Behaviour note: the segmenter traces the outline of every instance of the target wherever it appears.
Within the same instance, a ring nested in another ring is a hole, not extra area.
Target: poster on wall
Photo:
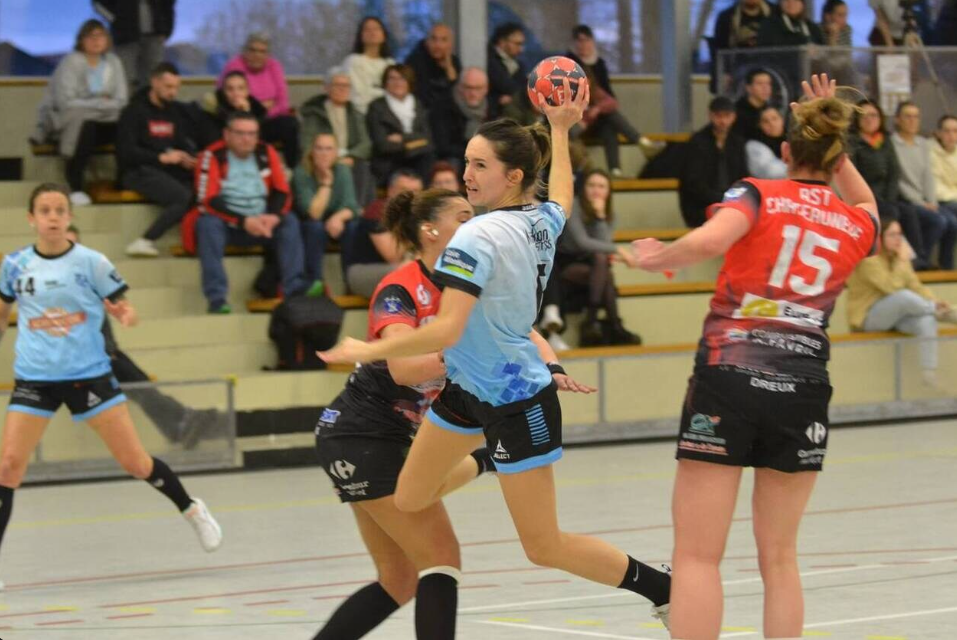
[[[877,56],[878,83],[881,106],[885,113],[895,113],[898,104],[911,98],[912,84],[910,58],[907,54],[886,54]]]

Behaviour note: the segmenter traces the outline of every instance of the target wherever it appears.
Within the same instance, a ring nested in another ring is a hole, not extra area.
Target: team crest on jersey
[[[423,306],[429,306],[432,301],[432,297],[430,293],[423,284],[419,284],[416,289],[416,297],[419,303]]]
[[[443,254],[441,261],[440,267],[464,277],[470,279],[474,276],[477,265],[477,260],[464,251],[456,248],[448,247]]]

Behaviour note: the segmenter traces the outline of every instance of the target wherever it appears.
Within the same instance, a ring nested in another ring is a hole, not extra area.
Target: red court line
[[[521,583],[524,585],[540,585],[547,584],[570,583],[572,580],[564,579],[556,579],[554,580],[528,581]]]
[[[53,615],[63,613],[65,612],[62,610],[44,610],[42,611],[37,611],[20,613],[8,614],[0,614],[0,618],[26,617],[30,616],[47,615]]]
[[[368,579],[362,580],[284,587],[212,594],[161,599],[135,602],[129,602],[100,605],[99,608],[112,608],[158,604],[227,597],[262,594],[314,589],[333,586],[363,585],[369,583]]]
[[[477,589],[498,588],[502,585],[492,584],[483,584],[481,585],[469,585],[459,586],[457,590]]]
[[[53,586],[91,582],[187,574],[201,572],[210,572],[321,561],[365,557],[367,552],[358,552],[277,560],[197,567],[73,578],[7,585],[6,591],[21,590]],[[957,503],[957,498],[936,500],[830,509],[806,512],[806,516],[832,515]],[[672,528],[671,523],[585,532],[585,535],[602,535],[641,532],[668,529]],[[502,544],[519,543],[517,538],[464,542],[461,547],[484,546]],[[735,518],[733,522],[748,522],[753,519],[747,517]],[[919,550],[905,549],[901,550],[885,551],[889,553],[912,552]],[[928,549],[925,551],[949,551],[957,548],[943,548],[941,549]],[[818,555],[825,555],[829,552],[818,554],[800,554],[805,556]],[[884,553],[884,551],[871,551],[859,553]],[[841,552],[831,552],[835,555],[841,555]],[[539,570],[536,566],[527,570]],[[849,552],[849,556],[859,552]],[[724,559],[744,559],[738,557]],[[464,572],[468,574],[481,572]]]
[[[71,620],[55,621],[41,622],[35,623],[35,626],[44,626],[61,625],[70,624],[83,623],[85,620],[77,619],[73,619]]]
[[[110,620],[131,618],[146,617],[154,615],[153,613],[137,613],[133,614],[128,614],[111,616],[107,616],[106,619]]]
[[[247,603],[244,603],[244,606],[250,607],[251,606],[258,606],[274,604],[281,604],[288,603],[290,600],[272,600],[268,601],[263,601]]]

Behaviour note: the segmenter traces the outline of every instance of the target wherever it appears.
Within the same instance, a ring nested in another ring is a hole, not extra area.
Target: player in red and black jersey
[[[400,512],[393,501],[396,483],[422,416],[444,385],[446,369],[439,353],[369,363],[357,368],[336,400],[323,413],[315,429],[318,457],[342,501],[351,504],[364,542],[377,567],[379,580],[357,591],[338,608],[314,640],[349,640],[363,637],[414,596],[416,600],[416,630],[418,638],[453,639],[460,567],[459,545],[441,501],[415,513]],[[416,250],[417,259],[392,272],[377,287],[370,306],[368,340],[374,340],[412,330],[428,322],[438,312],[440,289],[432,279],[431,265],[435,264],[458,227],[473,217],[472,207],[459,193],[443,190],[430,190],[416,194],[407,191],[392,198],[385,213],[384,226],[404,244]],[[485,449],[479,449],[462,461],[451,475],[446,493],[472,480],[493,465]]]
[[[799,638],[803,632],[803,598],[796,557],[797,529],[826,454],[828,405],[831,395],[826,365],[830,353],[826,326],[839,292],[859,261],[876,251],[879,235],[875,197],[845,153],[845,133],[855,109],[836,97],[835,84],[824,75],[805,83],[806,102],[792,104],[792,124],[781,154],[790,167],[788,180],[744,180],[730,187],[721,203],[711,206],[709,222],[668,246],[650,238],[633,243],[640,268],[655,271],[679,268],[724,254],[725,259],[704,328],[683,411],[677,454],[679,461],[672,506],[675,529],[671,615],[671,637],[692,640],[717,638],[721,630],[722,590],[719,569],[734,509],[743,466],[755,467],[753,517],[761,574],[765,585],[764,634],[767,638]],[[841,197],[827,185],[833,182]]]

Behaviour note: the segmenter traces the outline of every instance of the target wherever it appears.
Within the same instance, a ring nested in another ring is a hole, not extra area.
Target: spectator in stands
[[[365,114],[370,103],[384,95],[382,80],[385,69],[396,62],[391,56],[388,33],[383,22],[376,17],[368,16],[362,20],[356,34],[352,52],[344,60],[343,67],[350,77],[352,93],[352,103],[360,113]]]
[[[735,104],[736,116],[733,131],[746,140],[757,139],[761,133],[759,122],[763,111],[769,104],[773,91],[773,82],[771,74],[764,68],[754,68],[747,72],[745,82],[745,94],[739,98]]]
[[[208,146],[221,138],[229,115],[234,112],[250,113],[257,119],[261,128],[267,116],[267,109],[260,101],[250,94],[248,81],[243,71],[231,71],[224,76],[221,87],[214,92],[204,95],[201,106],[204,113],[208,115],[204,120],[199,142],[204,147]]]
[[[951,115],[944,115],[939,119],[935,142],[932,146],[932,166],[936,182],[936,190],[937,200],[944,209],[957,210],[957,116]]]
[[[736,181],[748,175],[745,140],[732,131],[735,115],[734,104],[726,97],[718,96],[709,103],[709,124],[694,134],[688,144],[680,171],[679,199],[683,218],[689,227],[697,227],[704,224],[706,208],[716,202],[720,202],[726,190]]]
[[[383,73],[382,82],[386,92],[384,96],[370,102],[366,116],[366,122],[373,145],[372,170],[380,185],[384,185],[388,177],[398,169],[405,168],[413,170],[422,178],[428,174],[433,158],[433,147],[427,112],[412,92],[414,81],[411,70],[407,65],[396,64],[388,66]]]
[[[438,101],[447,101],[451,99],[453,88],[457,81],[462,68],[458,57],[453,53],[454,45],[454,33],[448,25],[438,23],[432,27],[427,38],[421,40],[406,59],[405,64],[411,67],[415,81],[415,95],[426,109],[431,110]]]
[[[824,45],[824,37],[820,26],[807,18],[805,0],[780,0],[779,11],[772,14],[769,20],[763,23],[758,34],[758,47],[791,47],[812,44]]]
[[[253,33],[248,36],[242,52],[226,63],[218,84],[222,86],[226,75],[233,71],[240,71],[245,75],[250,93],[267,109],[266,118],[262,124],[262,140],[281,142],[283,157],[288,168],[296,167],[300,157],[298,121],[291,112],[288,95],[288,88],[282,64],[276,59],[270,56],[270,39],[265,33]]]
[[[936,183],[931,163],[931,141],[919,134],[921,126],[921,110],[914,102],[901,102],[896,111],[896,131],[891,138],[901,167],[899,182],[901,199],[917,208],[922,221],[936,219],[935,229],[922,228],[924,246],[928,259],[935,244],[939,241],[938,263],[942,269],[954,269],[954,248],[957,243],[957,213],[948,206],[940,206],[937,199]]]
[[[364,116],[351,101],[351,79],[342,67],[335,67],[329,71],[327,79],[327,92],[305,101],[300,110],[301,123],[300,138],[302,148],[309,149],[319,133],[333,133],[339,145],[337,161],[351,168],[359,205],[370,203],[374,197],[375,187],[370,168],[370,160],[372,148]]]
[[[182,104],[176,101],[180,85],[180,77],[177,69],[172,63],[162,62],[152,71],[150,85],[135,93],[122,113],[117,126],[117,160],[121,184],[126,188],[134,190],[161,207],[160,215],[141,238],[137,239],[125,249],[129,256],[154,257],[160,255],[154,243],[167,231],[179,224],[194,202],[192,172],[196,165],[195,147],[184,113]]]
[[[563,283],[563,291],[567,292],[569,286],[586,290],[585,318],[581,327],[580,346],[640,344],[642,338],[624,328],[618,312],[616,284],[611,267],[612,260],[618,260],[635,267],[635,259],[630,247],[618,247],[613,240],[613,213],[610,175],[601,169],[593,169],[584,175],[581,193],[574,203],[574,207],[560,240],[559,249],[562,255],[559,273]],[[598,318],[601,309],[605,312],[607,336]]]
[[[590,93],[589,105],[580,124],[581,128],[591,132],[601,140],[604,148],[607,166],[612,176],[618,177],[622,175],[620,168],[619,134],[623,135],[631,144],[638,143],[640,149],[650,159],[664,148],[664,143],[657,143],[640,134],[631,124],[620,111],[618,102],[612,88],[606,63],[599,54],[592,29],[587,25],[581,24],[574,27],[572,31],[572,50],[565,54],[577,62],[585,72],[589,83]]]
[[[390,178],[386,197],[375,200],[367,206],[354,226],[350,228],[342,246],[342,256],[343,268],[348,288],[352,294],[370,297],[381,279],[397,267],[402,261],[404,257],[402,249],[396,238],[382,226],[382,218],[389,199],[405,191],[419,192],[423,189],[422,179],[416,174],[404,169],[394,173]]]
[[[338,162],[338,143],[333,133],[320,133],[316,137],[293,176],[293,188],[296,212],[301,219],[305,256],[305,271],[309,280],[319,283],[323,282],[323,260],[328,239],[340,240],[351,221],[359,215],[360,208],[356,199],[350,166]]]
[[[459,192],[462,192],[462,184],[459,178],[459,173],[455,166],[447,162],[439,161],[434,164],[429,176],[428,183],[430,189],[441,189]]]
[[[940,235],[939,219],[926,211],[902,202],[900,196],[900,167],[896,152],[886,129],[883,111],[877,102],[865,99],[858,102],[859,111],[852,132],[849,148],[849,154],[855,166],[872,189],[876,199],[881,217],[899,221],[912,252],[916,269],[928,269],[930,249],[925,249],[922,230],[925,226],[935,239]]]
[[[937,351],[936,339],[938,321],[957,323],[957,313],[949,304],[937,300],[931,291],[919,280],[908,258],[909,252],[904,242],[900,225],[893,218],[882,221],[881,253],[861,261],[847,282],[848,294],[847,305],[848,321],[853,331],[896,331],[925,338],[920,345],[920,358],[924,383],[936,387]]]
[[[745,145],[749,174],[753,177],[763,179],[784,179],[787,175],[787,165],[782,159],[782,144],[786,140],[784,119],[779,111],[773,106],[766,106],[761,112],[759,123],[759,135],[754,139],[747,141]]]
[[[185,449],[193,449],[200,439],[223,438],[227,436],[227,415],[214,409],[195,409],[185,406],[178,400],[153,386],[135,388],[125,387],[123,392],[141,408],[168,442],[182,444]],[[105,315],[101,330],[113,375],[120,384],[149,382],[151,378],[119,347],[113,332],[109,315]],[[66,235],[71,242],[80,243],[80,230],[71,223]]]
[[[83,183],[85,168],[97,145],[115,142],[116,122],[128,99],[126,79],[120,59],[110,51],[110,41],[105,25],[97,20],[87,20],[79,30],[73,52],[65,56],[58,64],[39,108],[37,128],[31,140],[38,143],[54,140],[58,141],[58,151],[66,160],[66,177],[71,190],[70,201],[75,206],[89,205],[92,201],[83,190]]]
[[[277,257],[285,296],[289,297],[301,294],[318,295],[322,293],[322,283],[313,283],[312,289],[304,274],[303,247],[298,217],[289,214],[291,205],[290,191],[276,150],[259,140],[259,123],[250,113],[236,112],[229,116],[222,140],[205,149],[199,158],[196,176],[200,214],[196,223],[197,254],[200,260],[203,292],[208,301],[208,313],[221,314],[232,313],[228,301],[228,279],[222,262],[226,245],[269,245]]]
[[[844,0],[826,0],[822,8],[822,20],[821,24],[826,46],[852,47],[852,29],[848,21],[849,13],[848,6]]]
[[[117,55],[122,61],[125,71],[125,76],[134,91],[149,85],[151,72],[163,60],[165,44],[172,33],[174,26],[174,0],[93,0],[94,7],[110,24]]]
[[[499,26],[493,33],[487,51],[487,69],[489,81],[489,96],[492,119],[499,117],[507,106],[520,99],[521,95],[526,93],[527,73],[519,58],[524,50],[525,36],[522,26],[518,23],[510,22]]]
[[[475,133],[480,125],[489,119],[488,93],[489,89],[488,77],[484,71],[475,67],[469,67],[462,72],[449,99],[438,100],[430,110],[430,121],[437,158],[450,162],[457,166],[461,165],[467,143]]]
[[[735,4],[719,13],[716,20],[714,35],[714,48],[719,51],[730,49],[751,48],[757,46],[758,35],[764,23],[770,19],[775,9],[774,5],[764,0],[738,0]]]

